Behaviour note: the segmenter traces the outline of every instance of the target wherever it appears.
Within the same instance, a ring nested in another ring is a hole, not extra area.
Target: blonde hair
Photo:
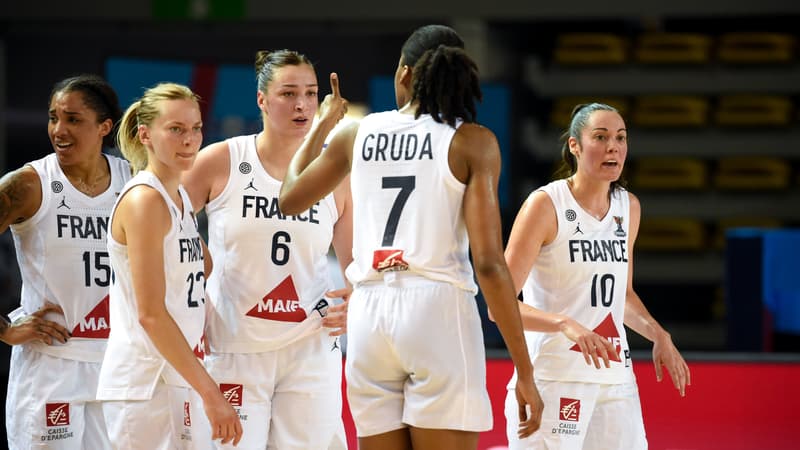
[[[166,100],[193,100],[198,103],[201,98],[189,88],[183,85],[174,83],[161,83],[146,90],[141,98],[130,105],[121,119],[117,136],[117,145],[123,155],[130,163],[134,174],[147,166],[148,160],[147,150],[140,140],[138,134],[139,125],[150,125],[161,113],[159,106],[160,102]]]

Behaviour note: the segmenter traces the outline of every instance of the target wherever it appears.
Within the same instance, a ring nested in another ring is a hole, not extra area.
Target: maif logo
[[[580,411],[580,400],[576,399],[566,398],[560,398],[559,420],[564,421],[570,421],[575,422],[579,421]]]
[[[621,340],[612,316],[610,312],[606,317],[593,331],[599,335],[604,337],[611,342],[617,351],[617,355],[609,355],[609,360],[618,362],[622,362],[619,354],[621,351]],[[573,351],[581,352],[581,348],[576,344],[569,349]]]
[[[246,315],[252,317],[287,322],[301,322],[306,319],[307,315],[305,311],[301,306],[292,278],[288,276],[277,286],[260,300]]]
[[[50,427],[57,426],[64,426],[69,425],[69,403],[46,403],[45,413],[46,411],[46,426]]]
[[[103,339],[107,339],[110,333],[109,318],[109,295],[106,295],[83,319],[80,323],[78,323],[72,331],[72,336],[77,337]]]
[[[223,395],[230,404],[234,406],[242,406],[243,398],[243,385],[239,384],[220,384],[220,390]]]

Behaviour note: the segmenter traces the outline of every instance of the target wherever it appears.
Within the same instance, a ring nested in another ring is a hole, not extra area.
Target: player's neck
[[[594,181],[582,179],[581,177],[573,175],[567,179],[567,184],[571,192],[573,197],[584,210],[598,219],[602,219],[607,213],[610,207],[610,200],[609,195],[610,183],[603,181]]]
[[[302,142],[303,137],[281,135],[274,133],[261,132],[256,139],[256,150],[260,161],[264,169],[274,178],[278,180],[282,180],[294,155]]]

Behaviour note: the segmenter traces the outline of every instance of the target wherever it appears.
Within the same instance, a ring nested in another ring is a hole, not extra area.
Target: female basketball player
[[[121,114],[116,94],[106,81],[94,75],[80,75],[57,82],[50,95],[48,132],[54,152],[4,176],[0,182],[0,233],[10,227],[13,234],[22,281],[21,308],[11,316],[19,316],[12,324],[0,322],[0,340],[13,345],[6,405],[6,423],[9,449],[28,449],[46,442],[51,449],[110,449],[100,403],[95,401],[98,376],[109,330],[108,291],[111,275],[106,247],[108,216],[118,193],[130,176],[129,166],[123,159],[102,154],[103,144],[113,145],[112,131]]]
[[[562,151],[564,163],[564,177],[533,192],[522,207],[513,226],[506,251],[506,257],[517,291],[522,290],[524,302],[519,305],[526,330],[537,331],[526,333],[532,360],[536,368],[536,382],[545,404],[541,432],[521,440],[510,426],[508,432],[511,449],[647,449],[638,393],[632,369],[624,324],[653,342],[653,356],[659,381],[665,366],[681,396],[690,382],[689,369],[667,333],[649,313],[632,287],[633,248],[640,221],[640,204],[636,197],[625,190],[620,178],[628,150],[626,125],[618,112],[610,106],[594,103],[575,107]],[[512,420],[515,408],[513,378],[506,401],[506,416]]]
[[[449,27],[434,25],[416,29],[403,46],[395,77],[395,93],[399,110],[372,114],[334,134],[326,151],[321,152],[325,137],[346,111],[347,103],[339,93],[337,75],[331,74],[332,93],[323,103],[321,117],[292,161],[281,191],[281,209],[288,215],[304,210],[332,190],[350,173],[353,199],[354,260],[346,272],[355,289],[349,303],[347,375],[348,397],[358,432],[360,449],[476,449],[479,432],[492,428],[489,399],[485,387],[485,358],[480,321],[474,297],[477,290],[467,252],[471,249],[477,278],[521,375],[517,387],[521,437],[537,430],[542,406],[532,381],[533,369],[528,357],[510,275],[504,262],[496,191],[501,158],[494,134],[475,123],[475,99],[481,99],[476,65],[463,50],[463,40]]]
[[[241,449],[297,449],[322,450],[347,448],[341,416],[341,385],[342,357],[337,336],[343,333],[345,304],[333,306],[333,296],[343,296],[343,292],[327,292],[332,288],[327,257],[332,242],[343,272],[352,259],[352,230],[349,183],[341,182],[334,193],[290,216],[278,209],[278,193],[290,161],[311,126],[318,107],[316,70],[308,58],[292,50],[269,51],[256,54],[257,101],[264,130],[257,134],[240,136],[210,145],[200,152],[196,165],[183,179],[196,211],[205,207],[209,222],[209,246],[217,265],[209,280],[209,294],[214,305],[207,332],[211,353],[206,359],[207,369],[219,384],[237,395],[232,401],[240,413],[245,431]]]
[[[110,315],[113,326],[100,374],[98,398],[105,401],[103,410],[114,449],[163,449],[192,448],[192,387],[200,397],[211,426],[212,438],[236,444],[243,434],[239,418],[192,350],[201,342],[205,324],[204,287],[206,274],[210,271],[210,262],[199,234],[190,200],[180,183],[181,174],[191,168],[202,141],[202,123],[197,96],[183,85],[164,83],[149,89],[129,107],[122,119],[118,139],[120,149],[137,173],[122,190],[111,215],[108,248],[115,277],[111,287]]]

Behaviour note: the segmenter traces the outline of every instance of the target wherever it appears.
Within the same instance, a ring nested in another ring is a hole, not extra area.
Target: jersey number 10
[[[600,303],[605,307],[611,306],[613,299],[613,295],[615,284],[615,278],[613,274],[605,274],[601,276],[598,284],[598,274],[595,274],[592,279],[591,296],[591,307],[597,307],[598,297],[600,298]]]

